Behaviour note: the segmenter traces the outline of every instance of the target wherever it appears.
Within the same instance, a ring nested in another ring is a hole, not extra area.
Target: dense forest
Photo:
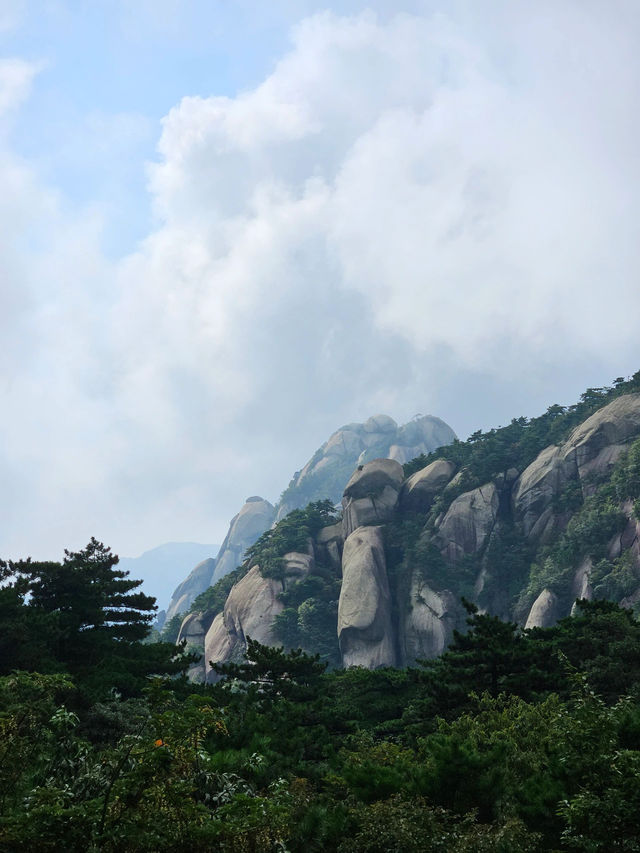
[[[338,576],[326,565],[284,590],[286,601],[276,627],[283,646],[273,649],[248,640],[245,659],[216,664],[217,683],[191,684],[185,674],[195,658],[173,642],[149,642],[155,603],[123,572],[110,550],[94,539],[81,553],[67,553],[62,563],[25,561],[0,563],[0,851],[247,851],[333,851],[337,853],[531,851],[640,851],[640,625],[634,612],[608,599],[621,597],[633,567],[606,558],[601,546],[619,526],[619,501],[640,499],[640,449],[633,443],[605,482],[597,483],[588,499],[568,489],[558,498],[572,508],[571,522],[533,561],[514,532],[504,527],[492,558],[497,583],[530,600],[542,583],[560,590],[573,554],[585,545],[594,558],[594,595],[550,627],[528,629],[483,611],[465,598],[464,571],[458,586],[467,621],[441,657],[404,668],[340,669],[334,626]],[[438,458],[450,458],[465,471],[465,490],[512,467],[522,470],[546,445],[563,441],[570,430],[610,399],[640,389],[640,374],[605,389],[590,389],[575,407],[552,407],[544,416],[473,436],[408,465],[407,475]],[[258,556],[265,576],[282,580],[283,557],[337,517],[331,504],[322,501],[291,514],[257,542],[243,567],[203,594],[198,606],[221,610],[230,587]],[[421,535],[411,518],[389,525],[386,545],[393,582],[400,585],[408,560],[420,559]],[[430,571],[439,564],[429,551]]]

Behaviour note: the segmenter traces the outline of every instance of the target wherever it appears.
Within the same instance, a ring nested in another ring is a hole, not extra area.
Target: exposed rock
[[[591,494],[595,488],[594,481],[607,475],[633,438],[640,434],[640,394],[632,394],[619,397],[596,412],[575,428],[563,446],[551,446],[542,451],[534,461],[528,466],[514,486],[512,499],[514,518],[522,524],[525,535],[532,541],[548,542],[557,531],[563,529],[566,519],[553,512],[553,499],[573,480],[580,481],[584,496]]]
[[[522,524],[524,535],[531,539],[546,542],[554,531],[554,518],[552,503],[555,495],[559,494],[570,480],[576,478],[577,470],[574,463],[566,460],[562,448],[555,446],[551,446],[544,449],[519,477],[513,488],[512,499],[514,518]]]
[[[290,552],[284,555],[283,560],[285,568],[285,576],[290,577],[294,579],[298,579],[309,573],[315,567],[315,561],[313,553],[313,547],[310,542],[310,553]]]
[[[216,563],[215,558],[207,558],[198,564],[181,584],[174,591],[166,616],[166,622],[177,614],[185,612],[190,608],[195,598],[207,589],[212,584]]]
[[[260,497],[254,496],[248,499],[240,511],[232,520],[228,532],[220,549],[216,562],[216,566],[212,582],[214,583],[236,568],[242,563],[245,551],[271,526],[275,516],[275,509],[272,504]]]
[[[204,654],[202,662],[202,679],[207,681],[216,680],[216,675],[211,669],[211,662],[224,663],[241,656],[242,650],[235,636],[230,633],[225,624],[224,613],[220,612],[214,618],[204,640]]]
[[[400,505],[403,510],[414,512],[428,512],[436,496],[453,477],[457,467],[451,462],[442,459],[438,459],[413,474],[404,482],[400,494]]]
[[[204,647],[205,637],[211,621],[204,613],[189,613],[184,619],[181,626],[177,640],[178,645],[186,640],[188,649],[201,651]],[[205,662],[203,658],[200,661],[190,666],[187,674],[190,680],[196,682],[203,682],[205,675]]]
[[[187,644],[197,647],[202,647],[206,632],[209,626],[203,613],[189,613],[183,620],[177,640],[178,644],[185,640]]]
[[[467,554],[473,554],[481,551],[496,521],[499,503],[498,491],[493,483],[489,483],[461,495],[453,501],[438,528],[437,539],[444,557],[453,564]]]
[[[629,442],[640,434],[640,394],[628,394],[615,399],[588,418],[573,431],[563,449],[565,456],[574,458],[582,481],[587,477],[599,477],[609,472]]]
[[[453,594],[449,591],[435,592],[418,573],[414,572],[411,585],[409,606],[403,620],[402,641],[404,653],[404,665],[411,665],[417,660],[437,657],[446,649],[459,620],[460,608]]]
[[[343,545],[342,522],[341,521],[321,529],[316,536],[316,549],[318,553],[318,558],[320,561],[337,568],[341,566],[342,551]]]
[[[370,669],[394,665],[395,657],[391,618],[391,603],[381,531],[379,527],[364,527],[353,531],[345,542],[343,556],[343,578],[338,611],[338,635],[344,666],[362,666]]]
[[[583,599],[591,600],[593,596],[593,591],[590,582],[590,577],[593,566],[592,560],[590,556],[586,556],[581,562],[576,571],[572,582],[571,595],[573,603],[570,615],[574,615],[577,601]]]
[[[375,458],[388,457],[402,464],[420,455],[452,442],[456,434],[441,419],[431,416],[419,416],[400,428],[388,415],[377,415],[370,418],[364,423],[351,423],[337,430],[300,471],[295,474],[278,508],[276,521],[282,518],[294,509],[305,506],[311,501],[327,498],[335,502],[339,501],[344,484],[356,465],[368,462]]]
[[[370,417],[363,425],[364,431],[368,433],[387,433],[396,432],[398,428],[397,424],[389,415],[380,414]]]
[[[233,659],[239,659],[246,649],[248,637],[266,645],[277,645],[272,629],[273,619],[284,609],[278,595],[282,592],[282,584],[276,580],[262,577],[258,566],[254,566],[240,581],[233,586],[226,601],[221,621],[217,616],[207,633],[204,644],[207,673],[210,672],[209,661],[222,662]]]
[[[345,540],[358,527],[383,523],[390,520],[396,507],[403,478],[402,466],[393,460],[387,459],[377,459],[358,467],[344,489],[342,529]]]
[[[525,629],[529,629],[537,627],[544,628],[552,626],[557,621],[558,615],[558,600],[556,595],[546,587],[539,595],[532,607],[525,624]]]

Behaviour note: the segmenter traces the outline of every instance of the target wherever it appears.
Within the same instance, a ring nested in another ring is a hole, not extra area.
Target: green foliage
[[[304,509],[296,509],[263,534],[245,553],[245,566],[259,565],[262,576],[284,581],[285,576],[284,555],[289,552],[307,552],[309,539],[323,527],[335,523],[337,516],[331,500],[321,500],[310,504]]]
[[[250,568],[249,564],[247,562],[242,566],[237,568],[226,575],[195,598],[189,610],[190,613],[197,612],[205,612],[209,614],[213,617],[223,611],[225,603],[232,586],[244,577]]]
[[[17,628],[13,640],[21,651],[3,659],[4,672],[17,665],[49,671],[63,671],[72,674],[79,690],[88,701],[106,696],[113,687],[129,695],[139,693],[148,675],[155,673],[174,674],[184,671],[192,659],[170,643],[143,644],[156,610],[155,599],[139,591],[141,581],[129,579],[128,573],[117,569],[118,557],[93,537],[84,551],[66,552],[63,563],[25,560],[3,564],[2,571],[10,581],[0,597],[0,605],[7,609],[8,621],[0,631],[0,642],[9,645],[8,631]],[[42,649],[41,658],[34,657]]]
[[[529,582],[521,597],[527,607],[541,591],[546,587],[560,595],[566,595],[570,585],[569,581],[573,571],[584,557],[590,557],[595,563],[606,558],[607,546],[612,536],[623,528],[626,518],[611,495],[611,488],[607,486],[598,490],[594,495],[588,498],[580,509],[570,520],[565,531],[555,543],[540,550],[536,561],[531,567]],[[615,572],[615,566],[609,570]]]
[[[558,444],[565,440],[571,430],[598,409],[605,405],[616,397],[640,390],[640,370],[627,380],[615,381],[612,387],[591,388],[583,393],[578,403],[567,407],[556,405],[550,406],[546,413],[536,418],[529,419],[522,417],[513,419],[508,426],[472,434],[466,442],[456,441],[429,454],[420,456],[403,466],[406,477],[438,458],[447,459],[468,470],[469,476],[480,484],[487,482],[512,467],[520,471],[533,461],[540,451],[552,444]]]
[[[176,643],[184,617],[184,613],[177,613],[169,620],[164,625],[158,639],[161,642],[172,643]]]

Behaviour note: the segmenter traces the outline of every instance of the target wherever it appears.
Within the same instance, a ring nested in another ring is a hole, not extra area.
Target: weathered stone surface
[[[177,614],[187,611],[197,596],[206,590],[212,583],[216,562],[215,558],[208,558],[199,563],[176,589],[173,594],[166,616],[166,622]]]
[[[283,611],[283,605],[278,597],[283,588],[279,581],[262,577],[258,566],[254,566],[239,582],[232,587],[224,607],[222,622],[216,617],[207,633],[204,644],[207,669],[209,673],[209,661],[222,662],[232,659],[239,659],[245,650],[247,637],[266,645],[277,645],[272,629],[274,617]],[[301,565],[297,558],[308,555],[296,555],[296,564]]]
[[[205,637],[211,621],[204,613],[189,613],[183,620],[177,639],[177,643],[179,644],[186,640],[187,646],[190,651],[202,651],[204,646]],[[205,662],[203,659],[190,666],[187,674],[190,680],[194,682],[203,682],[205,675]]]
[[[399,491],[403,479],[403,470],[401,465],[393,460],[386,458],[378,458],[360,467],[353,473],[344,490],[343,497],[357,499],[379,494],[387,484]]]
[[[437,657],[447,648],[460,617],[460,608],[453,594],[449,591],[435,592],[418,573],[414,572],[410,589],[409,605],[403,620],[401,643],[404,653],[404,665],[411,665],[417,660]]]
[[[339,500],[344,484],[356,465],[368,462],[377,457],[388,457],[402,464],[419,455],[428,453],[438,447],[451,443],[455,438],[454,432],[441,420],[432,416],[418,416],[402,427],[398,427],[395,421],[387,415],[375,415],[363,423],[351,423],[336,431],[300,471],[296,473],[277,511],[277,520],[283,519],[292,509],[305,506],[312,500],[327,498],[335,502]]]
[[[190,613],[183,619],[177,641],[179,644],[184,640],[190,645],[201,647],[208,627],[206,623],[206,617],[201,613]]]
[[[220,612],[215,617],[204,639],[204,654],[202,664],[202,678],[209,681],[215,680],[216,676],[211,669],[211,662],[220,663],[226,663],[234,658],[234,653],[241,651],[237,639],[230,633],[225,624],[224,613]]]
[[[590,577],[593,566],[591,557],[586,556],[581,562],[575,572],[572,583],[571,594],[574,603],[571,610],[571,615],[575,614],[577,601],[583,599],[591,600],[593,597],[593,591],[590,582]]]
[[[285,568],[285,576],[294,579],[298,579],[312,571],[315,565],[315,560],[313,552],[313,547],[310,542],[310,553],[290,552],[284,555],[283,560]]]
[[[574,459],[581,479],[590,476],[601,476],[609,472],[628,443],[640,434],[640,394],[630,394],[619,397],[590,416],[572,432],[563,449],[565,457]]]
[[[577,470],[573,461],[567,461],[561,447],[551,446],[544,449],[519,477],[513,488],[512,499],[514,518],[522,524],[524,534],[531,539],[546,541],[552,532],[553,518],[552,503],[554,496],[563,490],[567,483],[577,475]]]
[[[596,412],[573,430],[567,441],[561,447],[551,446],[542,451],[521,475],[514,487],[512,497],[514,518],[521,523],[526,536],[533,541],[548,542],[558,530],[563,529],[566,519],[553,512],[553,500],[572,480],[579,481],[585,496],[591,494],[596,487],[593,481],[608,474],[627,447],[629,442],[640,434],[640,394],[630,394],[618,398]]]
[[[398,502],[398,497],[403,478],[402,465],[390,459],[376,459],[358,468],[351,477],[344,491],[342,528],[345,541],[357,527],[385,523],[391,519]]]
[[[452,478],[457,470],[454,463],[442,459],[438,459],[413,474],[404,482],[400,494],[400,505],[403,510],[414,512],[428,512],[436,496]]]
[[[398,428],[397,423],[390,417],[384,414],[381,414],[370,417],[363,425],[364,431],[368,433],[387,433],[396,432]]]
[[[338,611],[338,635],[344,666],[361,666],[371,669],[395,664],[395,657],[391,618],[391,603],[381,531],[379,527],[364,527],[353,531],[345,542],[343,556],[343,578]]]
[[[438,528],[437,540],[446,559],[454,563],[467,554],[478,553],[483,547],[496,521],[499,503],[498,491],[493,483],[489,483],[461,495],[453,501]]]
[[[254,496],[248,499],[240,511],[232,520],[227,534],[218,554],[213,580],[213,584],[242,564],[245,551],[270,527],[275,517],[275,509],[272,504],[260,497]]]
[[[537,627],[544,628],[552,626],[557,621],[558,615],[558,600],[556,595],[550,590],[545,588],[540,594],[532,606],[531,610],[525,624],[525,629],[529,629]]]
[[[319,561],[323,562],[336,568],[341,566],[343,542],[342,522],[340,521],[320,530],[316,537],[315,544]]]

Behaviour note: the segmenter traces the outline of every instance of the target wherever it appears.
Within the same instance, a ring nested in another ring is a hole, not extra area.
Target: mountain
[[[138,557],[120,557],[119,568],[129,572],[131,577],[142,580],[145,593],[155,596],[160,606],[169,600],[177,577],[183,576],[197,563],[206,558],[215,557],[220,545],[204,544],[189,542],[170,542],[146,551]]]
[[[275,521],[279,521],[295,509],[303,507],[315,500],[328,499],[335,503],[340,501],[344,484],[356,464],[381,456],[386,456],[404,462],[422,453],[427,453],[454,440],[455,432],[439,418],[419,415],[400,428],[391,417],[382,414],[370,418],[364,423],[352,423],[338,429],[314,454],[301,471],[296,472],[276,507],[259,496],[249,497],[243,507],[231,520],[229,530],[217,556],[216,565],[207,581],[206,572],[198,566],[173,592],[166,616],[167,621],[188,610],[194,600],[210,585],[225,577],[242,563],[246,551]]]
[[[194,677],[212,678],[209,663],[240,659],[248,636],[268,645],[299,646],[318,653],[335,666],[409,665],[418,659],[438,656],[448,645],[455,629],[465,630],[464,596],[483,611],[531,628],[549,626],[571,613],[578,598],[606,598],[629,608],[640,605],[640,372],[627,382],[618,379],[613,388],[589,389],[574,407],[553,406],[538,419],[517,418],[508,426],[449,445],[402,466],[396,460],[380,458],[357,465],[344,488],[340,515],[328,500],[291,512],[249,548],[244,565],[209,592],[209,603],[184,619],[180,635],[205,652]]]

